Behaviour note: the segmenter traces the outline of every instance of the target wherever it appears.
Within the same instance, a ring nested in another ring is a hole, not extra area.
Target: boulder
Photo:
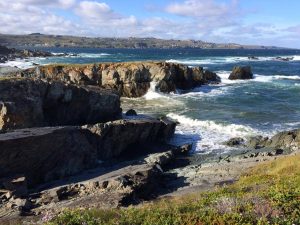
[[[0,132],[10,130],[21,128],[64,125],[81,125],[89,123],[105,122],[110,120],[117,119],[121,113],[119,96],[110,91],[97,88],[81,87],[63,84],[62,82],[45,82],[41,80],[23,79],[5,79],[0,81]]]
[[[284,131],[277,134],[272,137],[266,145],[266,147],[277,149],[279,150],[280,149],[286,150],[287,149],[297,151],[295,150],[300,150],[300,129],[297,129],[289,131]]]
[[[233,68],[233,70],[228,79],[232,80],[243,79],[253,79],[253,74],[251,70],[251,67],[249,66],[237,66]]]
[[[137,112],[135,110],[131,109],[129,110],[124,114],[127,116],[137,116]]]
[[[237,137],[236,138],[232,138],[229,140],[223,143],[226,145],[230,147],[238,147],[244,144],[245,140],[243,138]]]

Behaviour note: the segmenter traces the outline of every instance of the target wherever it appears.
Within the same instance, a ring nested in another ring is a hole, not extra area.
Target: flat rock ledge
[[[136,150],[143,151],[142,145],[150,145],[154,143],[163,143],[171,137],[175,131],[176,123],[165,120],[148,119],[132,120],[119,120],[111,122],[85,126],[81,127],[74,126],[62,127],[50,127],[23,129],[8,133],[0,134],[0,179],[3,178],[23,174],[27,180],[28,186],[33,186],[53,180],[61,179],[87,169],[96,167],[100,160],[107,160],[119,156],[123,153],[129,153]]]
[[[127,63],[108,63],[85,65],[53,65],[41,66],[16,73],[18,76],[25,77],[45,78],[51,80],[57,80],[72,84],[100,86],[104,88],[116,90],[121,96],[128,97],[140,97],[146,94],[150,87],[150,82],[155,82],[157,90],[165,93],[174,92],[178,89],[182,89],[185,90],[197,87],[204,84],[220,82],[220,78],[214,73],[199,67],[192,68],[182,65],[173,63],[159,62],[129,62]]]

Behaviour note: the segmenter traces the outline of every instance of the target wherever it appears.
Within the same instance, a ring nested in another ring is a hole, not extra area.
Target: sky
[[[94,37],[151,37],[167,39],[190,39],[221,43],[232,43],[277,46],[296,48],[300,48],[300,0],[294,0],[9,0],[0,0],[0,33],[9,34],[26,34],[35,33],[67,35]]]

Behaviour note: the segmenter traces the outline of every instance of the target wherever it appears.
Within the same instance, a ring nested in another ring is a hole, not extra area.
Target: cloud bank
[[[159,11],[155,16],[151,16],[141,18],[136,15],[128,15],[123,12],[117,12],[108,4],[102,1],[84,0],[16,0],[12,1],[0,1],[0,33],[21,34],[25,34],[38,32],[48,34],[55,34],[85,36],[114,37],[153,37],[169,39],[199,39],[214,42],[233,42],[246,44],[279,45],[283,45],[288,46],[292,40],[298,40],[300,35],[300,25],[289,26],[285,27],[279,27],[273,24],[265,23],[246,24],[244,20],[250,12],[242,8],[238,0],[225,1],[215,0],[179,0],[170,2],[165,4],[162,9],[158,10],[157,7],[152,7],[150,11]]]

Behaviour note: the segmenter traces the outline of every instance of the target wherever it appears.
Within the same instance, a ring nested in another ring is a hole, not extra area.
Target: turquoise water
[[[132,61],[155,60],[160,60],[185,64],[191,66],[201,66],[217,73],[223,81],[219,84],[203,86],[185,93],[180,90],[176,93],[168,94],[156,93],[153,87],[144,97],[137,99],[122,99],[124,109],[134,108],[140,113],[159,115],[166,115],[181,122],[176,131],[176,136],[171,142],[178,143],[194,142],[194,150],[201,152],[218,151],[226,151],[231,150],[222,145],[222,142],[232,137],[239,136],[243,137],[260,134],[269,136],[279,131],[300,127],[300,50],[206,50],[188,49],[170,50],[148,49],[143,50],[127,49],[79,49],[53,48],[47,50],[57,53],[63,52],[76,53],[78,56],[66,57],[57,57],[45,59],[34,59],[33,61],[43,64],[56,63],[86,63]],[[256,78],[249,81],[231,81],[227,79],[232,68],[237,65],[250,65]],[[275,60],[277,56],[286,57],[293,57],[293,60],[286,62]],[[32,61],[27,62],[18,62],[17,66],[23,64],[28,66]],[[249,60],[247,56],[257,56],[258,60]]]

